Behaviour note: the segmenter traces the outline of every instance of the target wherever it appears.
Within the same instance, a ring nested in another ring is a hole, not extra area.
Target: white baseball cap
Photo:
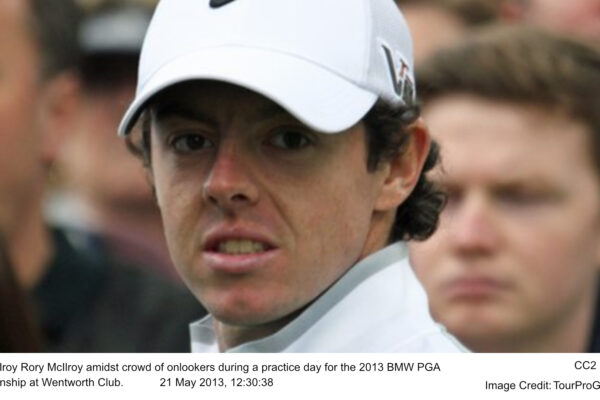
[[[141,53],[136,97],[126,112],[119,127],[119,135],[127,135],[152,96],[173,85],[189,80],[216,80],[244,87],[269,98],[311,128],[324,133],[336,133],[347,129],[361,120],[379,98],[395,106],[412,102],[415,96],[413,68],[412,43],[407,24],[393,0],[163,0],[158,5],[146,35]]]

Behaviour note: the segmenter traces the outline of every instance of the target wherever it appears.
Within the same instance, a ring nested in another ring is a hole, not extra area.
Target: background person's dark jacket
[[[45,276],[33,292],[34,305],[42,331],[45,351],[53,352],[190,352],[189,323],[202,317],[206,312],[188,290],[139,267],[122,266],[96,252],[86,251],[74,247],[63,231],[54,230],[55,255]]]

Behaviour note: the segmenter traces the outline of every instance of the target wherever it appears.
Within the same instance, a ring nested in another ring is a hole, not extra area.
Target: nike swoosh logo
[[[236,0],[211,0],[210,3],[210,7],[213,8],[218,8],[228,4]]]

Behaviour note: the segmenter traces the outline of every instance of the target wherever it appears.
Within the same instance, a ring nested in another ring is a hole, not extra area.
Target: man
[[[449,194],[438,230],[429,240],[411,247],[411,260],[430,297],[433,315],[472,350],[487,352],[579,352],[600,350],[597,321],[598,275],[600,263],[600,187],[599,179],[600,141],[600,55],[592,49],[572,41],[526,29],[494,31],[464,45],[440,53],[424,63],[419,71],[421,93],[426,101],[424,115],[442,148],[442,165],[432,175]]]
[[[73,237],[48,227],[42,217],[43,194],[49,168],[60,148],[62,136],[71,129],[78,102],[77,53],[76,33],[78,14],[72,3],[65,0],[49,2],[45,0],[5,0],[0,3],[0,37],[11,40],[0,40],[0,127],[0,231],[4,233],[10,259],[19,285],[30,293],[42,333],[44,350],[77,352],[86,351],[185,351],[188,347],[186,326],[189,320],[201,314],[185,294],[155,278],[134,270],[118,266],[110,259],[93,257],[77,248]]]
[[[137,62],[143,38],[151,17],[154,6],[131,0],[118,2],[105,0],[85,8],[85,15],[80,27],[78,36],[83,55],[80,70],[82,85],[81,106],[76,118],[74,131],[65,144],[57,161],[57,165],[61,180],[61,186],[53,196],[49,213],[52,219],[61,225],[86,235],[88,245],[93,249],[107,252],[120,261],[149,268],[169,277],[177,277],[167,252],[159,212],[148,185],[144,170],[115,134],[116,128],[127,105],[134,96],[137,73]]]
[[[461,349],[429,316],[425,294],[407,263],[405,244],[385,244],[406,238],[427,236],[436,225],[439,200],[420,174],[430,151],[430,139],[415,107],[411,44],[406,25],[393,0],[265,0],[261,1],[171,0],[159,3],[142,48],[137,96],[123,119],[119,132],[126,135],[142,113],[143,137],[129,139],[146,161],[162,214],[169,250],[184,281],[212,316],[192,326],[193,351],[301,352],[378,351],[455,351]],[[436,161],[432,153],[427,168]]]

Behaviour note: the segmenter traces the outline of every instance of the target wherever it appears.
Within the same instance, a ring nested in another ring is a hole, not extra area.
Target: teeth
[[[218,243],[218,250],[220,253],[233,254],[243,254],[256,253],[265,251],[265,245],[262,243],[250,240],[229,240]]]

